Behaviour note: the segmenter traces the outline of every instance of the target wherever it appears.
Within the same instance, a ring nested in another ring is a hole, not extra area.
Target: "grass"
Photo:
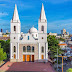
[[[0,66],[5,63],[4,61],[0,61]]]

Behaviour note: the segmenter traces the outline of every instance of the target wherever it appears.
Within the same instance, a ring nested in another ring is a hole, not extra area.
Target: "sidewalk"
[[[53,68],[52,67],[49,62],[47,63],[42,63],[30,62],[14,62],[16,63],[11,62],[7,62],[6,64],[1,67],[1,70],[6,71],[40,71],[51,72],[55,72]],[[10,67],[8,67],[9,64]]]

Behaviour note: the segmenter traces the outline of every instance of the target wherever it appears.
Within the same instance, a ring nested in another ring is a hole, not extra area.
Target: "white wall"
[[[20,43],[37,43],[38,41],[39,40],[35,40],[32,36],[31,34],[27,33],[25,37],[24,35],[22,40],[20,40]],[[29,39],[28,41],[28,37],[29,35]]]
[[[38,29],[39,33],[47,33],[47,22],[39,22],[38,25]],[[41,31],[41,28],[42,24],[44,27],[44,31],[45,32]]]
[[[16,23],[18,22],[14,23],[11,23],[11,33],[20,33],[21,32],[21,28],[20,23]],[[14,26],[16,26],[16,31],[14,31]]]

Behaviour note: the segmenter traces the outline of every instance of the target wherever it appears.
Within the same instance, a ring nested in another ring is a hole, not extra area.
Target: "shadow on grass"
[[[10,60],[8,59],[6,60],[4,60],[4,62],[0,67],[0,68],[4,65]]]

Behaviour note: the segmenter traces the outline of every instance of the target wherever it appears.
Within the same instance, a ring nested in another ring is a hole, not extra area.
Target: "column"
[[[46,43],[46,59],[48,59],[48,43]]]
[[[40,44],[39,42],[38,49],[38,54],[40,60],[41,58],[41,49]]]
[[[44,59],[46,59],[46,44],[45,42],[44,54]]]
[[[12,43],[10,43],[10,59],[13,59],[12,55],[13,55],[12,51],[13,53],[12,49],[13,51],[12,47]]]
[[[17,46],[17,53],[18,51],[17,55],[18,55],[17,59],[19,59],[19,43],[17,43],[18,48]]]
[[[18,43],[16,43],[16,60],[18,57]]]

